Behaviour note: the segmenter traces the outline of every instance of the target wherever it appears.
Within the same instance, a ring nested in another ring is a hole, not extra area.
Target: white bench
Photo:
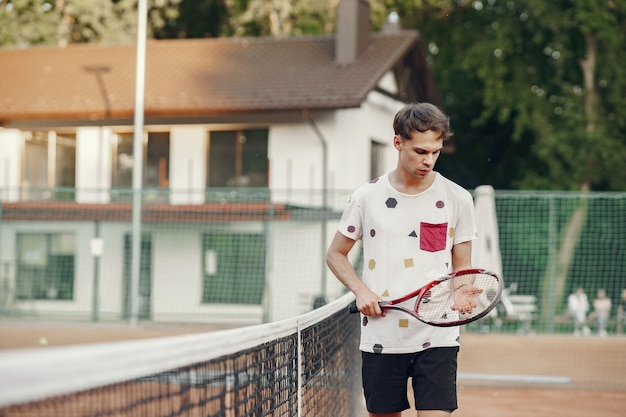
[[[537,297],[534,295],[512,294],[517,290],[517,284],[512,282],[511,286],[503,290],[500,302],[490,316],[496,327],[500,328],[504,322],[515,322],[519,323],[518,332],[527,334],[531,333],[532,325],[532,321],[537,310]]]

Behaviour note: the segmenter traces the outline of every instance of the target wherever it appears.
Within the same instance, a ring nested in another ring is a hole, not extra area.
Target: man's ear
[[[402,144],[402,140],[399,135],[394,135],[393,142],[394,148],[395,148],[399,151],[401,148]]]

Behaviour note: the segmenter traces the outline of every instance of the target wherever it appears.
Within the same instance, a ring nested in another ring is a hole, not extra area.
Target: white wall
[[[0,200],[5,202],[18,201],[20,195],[19,191],[21,176],[21,163],[24,146],[24,132],[14,129],[0,129],[0,163]]]
[[[206,180],[207,142],[207,129],[203,126],[173,126],[170,132],[170,170],[169,175],[171,196],[170,197],[170,204],[198,204],[204,201],[204,192]]]
[[[267,302],[269,306],[268,316],[274,321],[293,317],[311,310],[316,297],[322,295],[322,269],[326,267],[324,263],[324,257],[321,241],[322,230],[319,222],[277,222],[272,225],[272,245],[270,254],[271,270],[267,278]],[[330,274],[326,276],[326,283],[325,288],[327,300],[333,300],[343,294],[343,288],[339,281]]]
[[[112,174],[112,169],[111,140],[112,132],[110,128],[100,127],[79,127],[76,133],[76,201],[82,203],[106,203],[110,202],[110,197],[109,190],[111,186]]]
[[[269,132],[268,149],[268,156],[270,163],[269,188],[276,192],[275,197],[282,201],[288,201],[294,204],[320,206],[321,200],[323,154],[323,149],[320,140],[313,129],[309,125],[302,123],[292,124],[272,125]],[[303,200],[302,193],[290,193],[295,190],[300,191],[310,191]],[[322,121],[321,128],[325,127]]]
[[[319,134],[309,122],[294,124],[272,125],[270,130],[268,155],[270,160],[270,187],[278,200],[304,205],[317,206],[321,205],[321,191],[323,187],[323,150],[322,139],[326,142],[328,163],[327,182],[327,189],[352,190],[370,180],[371,140],[385,144],[386,152],[383,161],[385,171],[393,169],[397,161],[397,153],[393,146],[393,116],[403,105],[378,93],[371,93],[361,108],[340,110],[335,112],[315,113],[312,117]],[[305,200],[294,200],[296,194],[289,191],[310,190]]]
[[[103,242],[103,252],[100,258],[100,275],[98,292],[99,304],[99,313],[102,318],[119,318],[120,313],[123,309],[124,291],[124,281],[123,277],[124,259],[124,236],[131,233],[131,228],[130,224],[107,222],[100,223],[100,236]],[[95,236],[95,224],[94,231],[90,239]],[[93,262],[90,267],[93,271]]]

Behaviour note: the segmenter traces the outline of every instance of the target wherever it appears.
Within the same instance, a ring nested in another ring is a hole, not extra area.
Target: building
[[[144,319],[254,322],[280,319],[300,313],[316,298],[333,298],[343,290],[332,276],[328,278],[322,252],[335,227],[318,213],[342,209],[348,191],[394,166],[396,154],[391,145],[393,115],[407,101],[427,101],[439,104],[419,33],[400,29],[392,21],[383,32],[370,32],[368,3],[358,0],[343,0],[338,10],[338,30],[335,35],[282,38],[232,38],[152,41],[147,42],[143,134],[142,249],[139,314]],[[83,44],[60,48],[0,49],[0,257],[4,310],[110,318],[126,317],[132,313],[130,269],[136,56],[136,46]],[[223,271],[224,257],[235,252],[252,259],[255,283],[253,293],[235,289],[233,280],[252,280],[244,270]],[[302,245],[285,237],[295,230],[316,253],[287,268],[277,258],[295,258]]]

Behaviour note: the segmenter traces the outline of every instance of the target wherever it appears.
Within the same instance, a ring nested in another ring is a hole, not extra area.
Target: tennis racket
[[[429,325],[440,327],[448,327],[462,325],[475,321],[487,315],[496,305],[500,298],[503,286],[502,281],[495,273],[482,269],[460,270],[432,281],[418,289],[397,299],[378,302],[382,310],[398,310],[408,314]],[[359,313],[355,301],[349,305],[349,313]],[[408,301],[415,298],[413,305]]]

